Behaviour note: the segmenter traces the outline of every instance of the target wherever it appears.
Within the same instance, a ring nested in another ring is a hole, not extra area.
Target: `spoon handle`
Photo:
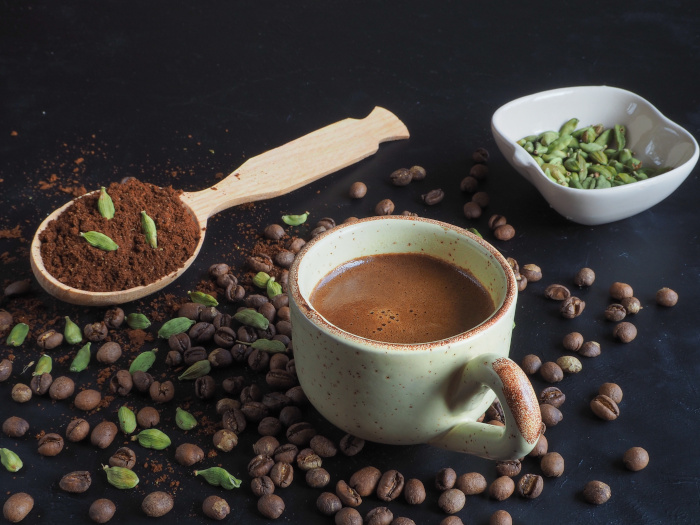
[[[375,107],[369,115],[362,119],[345,119],[310,133],[286,144],[251,158],[224,179],[210,188],[195,192],[187,192],[182,195],[183,202],[190,207],[201,224],[213,215],[232,206],[275,197],[287,193],[329,174],[355,163],[375,153],[382,142],[409,138],[408,129],[394,114],[380,107]]]

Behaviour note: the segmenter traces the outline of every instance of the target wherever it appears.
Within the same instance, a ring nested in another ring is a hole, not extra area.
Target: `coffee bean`
[[[383,501],[388,502],[397,498],[402,492],[404,485],[404,476],[396,470],[391,470],[384,472],[377,485],[376,493],[378,498]]]
[[[404,186],[408,185],[412,181],[413,175],[407,168],[401,168],[391,173],[389,177],[391,182],[395,186]]]
[[[616,325],[613,330],[613,336],[621,342],[624,343],[628,343],[635,339],[637,335],[637,331],[636,327],[632,323],[624,321]]]
[[[326,469],[320,467],[310,469],[306,473],[305,478],[307,485],[313,488],[322,488],[328,485],[330,481],[330,475]]]
[[[416,525],[415,521],[407,517],[404,517],[400,516],[395,518],[392,522],[392,525]]]
[[[581,348],[584,342],[583,336],[578,332],[571,332],[564,337],[562,342],[565,350],[572,352],[578,352]]]
[[[591,287],[595,280],[595,272],[590,268],[584,267],[579,270],[574,277],[573,281],[576,286],[583,287]]]
[[[298,383],[297,379],[294,374],[291,373],[286,370],[278,370],[270,370],[266,373],[265,380],[268,385],[273,389],[278,390],[286,390],[292,387]],[[262,352],[263,354],[267,354],[267,352]]]
[[[29,423],[25,419],[15,416],[11,416],[4,421],[2,425],[2,429],[3,433],[9,437],[14,438],[19,438],[24,436],[29,429]]]
[[[257,384],[253,383],[253,384],[245,386],[241,391],[240,396],[240,400],[241,404],[256,401],[260,401],[263,395],[261,389]]]
[[[3,515],[6,520],[13,523],[17,523],[25,519],[26,517],[32,510],[34,505],[34,500],[32,496],[24,492],[19,492],[10,495],[3,505]]]
[[[74,399],[74,404],[77,409],[85,411],[91,411],[98,407],[102,399],[102,394],[98,390],[90,389],[85,389],[78,393]]]
[[[452,488],[443,491],[439,497],[438,504],[441,510],[448,514],[454,514],[460,511],[464,506],[466,502],[466,495],[459,489]]]
[[[545,455],[548,451],[548,441],[544,434],[541,434],[535,446],[528,454],[528,456],[533,457],[541,457]]]
[[[367,191],[367,186],[363,183],[358,181],[351,184],[349,191],[349,197],[353,199],[361,199],[366,195]]]
[[[269,519],[277,519],[284,513],[285,505],[281,497],[275,494],[265,494],[258,499],[257,508],[261,515]]]
[[[506,460],[502,461],[496,461],[496,470],[500,477],[501,476],[515,477],[520,473],[522,465],[520,460]]]
[[[96,523],[103,524],[111,520],[116,511],[116,505],[110,500],[106,498],[101,498],[96,500],[90,505],[89,512],[89,516],[92,521]]]
[[[405,483],[403,492],[404,498],[409,505],[418,505],[424,502],[426,498],[426,492],[423,482],[416,478],[410,478]]]
[[[62,334],[55,330],[51,329],[41,334],[37,338],[37,345],[41,348],[47,350],[52,350],[56,348],[62,344],[64,338]]]
[[[567,355],[557,358],[556,363],[559,365],[563,372],[570,374],[574,374],[579,373],[582,369],[582,364],[576,357]]]
[[[118,343],[114,342],[107,342],[102,345],[98,350],[96,354],[96,358],[99,362],[107,364],[113,364],[121,357],[122,353],[122,348]]]
[[[47,433],[40,438],[38,442],[38,448],[37,450],[40,455],[50,457],[58,455],[63,449],[64,445],[64,441],[62,437],[55,433]]]
[[[279,441],[275,437],[271,436],[265,436],[256,441],[253,445],[253,450],[254,454],[258,455],[273,456],[274,452],[280,445]]]
[[[364,519],[364,525],[391,525],[393,518],[393,514],[388,507],[375,507],[369,511],[366,515]]]
[[[528,499],[533,499],[538,497],[541,493],[543,489],[543,479],[541,476],[534,474],[525,474],[520,479],[517,486],[517,490],[519,495]]]
[[[281,445],[275,450],[273,457],[275,461],[284,461],[290,463],[295,462],[299,453],[299,450],[297,446],[290,443],[285,444]],[[314,466],[309,468],[315,468]]]
[[[484,163],[488,162],[490,155],[487,149],[483,147],[479,147],[473,152],[472,157],[473,161],[477,163]]]
[[[390,215],[394,212],[395,206],[393,202],[389,199],[383,199],[376,204],[374,212],[378,216]]]
[[[366,497],[374,492],[381,477],[381,471],[372,466],[367,466],[355,472],[349,479],[348,484],[362,497]]]
[[[214,435],[212,439],[214,446],[219,450],[225,452],[229,452],[238,445],[238,438],[235,432],[227,429],[219,429]]]
[[[264,228],[263,235],[267,240],[278,240],[284,237],[286,233],[284,229],[281,225],[277,224],[270,224]]]
[[[544,289],[544,294],[546,298],[558,301],[562,301],[570,297],[571,295],[570,291],[564,285],[558,284],[551,284]]]
[[[153,377],[149,373],[140,371],[135,371],[132,375],[133,385],[139,392],[146,393],[150,393],[150,388],[154,381]]]
[[[515,489],[515,484],[512,478],[506,476],[502,476],[494,480],[489,487],[489,497],[498,501],[502,501],[510,497],[513,493]]]
[[[479,183],[478,179],[471,175],[468,175],[461,180],[460,187],[460,191],[471,193],[475,192],[478,187]]]
[[[18,383],[13,386],[11,392],[11,396],[12,400],[18,403],[24,403],[30,401],[33,393],[30,387],[22,383]]]
[[[317,499],[316,504],[317,509],[323,514],[329,516],[333,515],[339,511],[342,507],[342,503],[336,494],[329,492],[322,492]]]
[[[86,339],[91,342],[96,342],[103,341],[107,337],[108,333],[108,328],[104,321],[87,324],[84,328],[83,333]]]
[[[339,445],[340,450],[344,455],[349,456],[353,456],[357,454],[361,451],[364,446],[365,442],[363,439],[357,437],[350,434],[345,434],[341,439]]]
[[[335,525],[363,525],[363,520],[359,512],[355,508],[349,507],[344,507],[339,510],[335,515],[334,520]]]
[[[540,461],[540,467],[544,475],[548,477],[558,477],[562,475],[564,471],[564,459],[558,452],[549,452],[543,456]]]
[[[482,214],[482,209],[476,202],[470,201],[463,205],[463,212],[464,216],[468,219],[475,219],[479,218]],[[506,225],[502,226],[499,226],[499,228],[505,227]],[[494,232],[495,235],[495,229]]]
[[[451,468],[447,467],[440,470],[436,476],[435,482],[435,486],[438,490],[442,491],[453,488],[455,484],[457,476],[456,472]]]
[[[673,290],[667,287],[663,287],[656,292],[655,298],[658,305],[665,307],[672,307],[676,305],[678,301],[678,294]]]
[[[276,487],[285,488],[289,486],[292,483],[294,476],[293,466],[289,463],[285,462],[275,462],[268,475]]]
[[[613,400],[617,405],[621,402],[623,398],[623,393],[621,387],[614,383],[607,382],[603,384],[599,387],[598,393],[607,396]]]
[[[595,480],[597,481],[591,481],[586,484],[583,491],[583,496],[586,501],[592,504],[598,505],[607,502],[611,496],[611,490],[608,484]]]
[[[301,470],[306,471],[310,470],[314,468],[318,468],[322,466],[322,458],[315,453],[312,448],[307,448],[300,450],[296,456],[296,461],[297,465]]]
[[[120,327],[123,323],[125,319],[125,314],[122,308],[116,307],[106,310],[103,320],[105,324],[108,328],[116,329]]]
[[[594,341],[585,341],[582,345],[578,353],[585,357],[598,357],[601,353],[601,346],[598,342]]]
[[[315,428],[309,422],[299,422],[289,426],[286,432],[286,436],[289,442],[299,447],[306,446],[316,434]]]
[[[524,265],[521,269],[521,275],[527,278],[528,282],[539,282],[542,278],[542,271],[540,267],[534,264],[530,263]]]
[[[619,302],[625,310],[626,314],[631,315],[636,315],[642,309],[641,304],[638,298],[634,297],[625,297]]]
[[[274,493],[275,486],[271,478],[266,475],[256,477],[251,480],[251,490],[255,496],[260,497],[266,494],[270,494]]]
[[[471,167],[469,174],[478,180],[482,180],[485,179],[489,172],[489,167],[485,164],[476,164]]]
[[[111,377],[109,385],[109,389],[111,393],[125,396],[129,394],[133,387],[133,378],[128,370],[119,370]]]
[[[214,343],[224,348],[229,349],[235,344],[236,340],[236,332],[231,328],[227,326],[222,326],[217,328],[213,336]]]
[[[458,516],[454,515],[450,516],[448,516],[443,519],[440,523],[439,525],[464,525],[463,521]]]
[[[320,435],[314,435],[311,439],[309,444],[316,454],[323,458],[327,458],[334,457],[337,453],[337,448],[335,444],[329,439],[324,436]]]
[[[512,518],[510,514],[506,511],[501,509],[502,510],[498,510],[492,514],[489,520],[489,525],[512,525]]]
[[[632,287],[628,284],[620,282],[614,282],[609,289],[609,293],[612,298],[619,301],[626,297],[631,297],[634,295]]]
[[[258,477],[268,475],[273,466],[275,462],[270,456],[259,454],[249,461],[247,468],[248,474],[252,477]]]
[[[109,459],[108,462],[110,466],[116,466],[124,468],[131,469],[135,466],[137,458],[135,452],[131,448],[127,447],[121,447],[115,451]]]
[[[165,403],[171,401],[175,394],[174,384],[170,381],[158,382],[160,381],[153,381],[148,390],[151,400],[157,403]]]
[[[423,203],[429,206],[435,205],[439,203],[443,200],[445,195],[443,190],[438,188],[431,190],[427,193],[421,195],[421,199]]]
[[[206,517],[216,520],[223,520],[228,516],[231,510],[229,505],[225,499],[215,495],[211,495],[204,499],[202,506],[202,511]]]
[[[604,316],[608,321],[617,322],[622,320],[626,317],[627,313],[625,308],[622,304],[614,303],[609,305],[604,312]]]
[[[4,382],[9,378],[12,373],[12,369],[13,367],[12,362],[8,359],[2,359],[0,362],[0,382]]]
[[[570,296],[562,301],[560,308],[560,312],[562,316],[568,319],[572,319],[579,316],[584,311],[586,303],[581,299],[574,296]]]
[[[88,490],[91,484],[91,477],[89,471],[74,471],[63,476],[59,482],[59,487],[66,492],[75,493],[82,493]]]
[[[515,230],[513,226],[509,224],[505,224],[499,226],[495,228],[493,232],[494,236],[497,240],[504,241],[508,241],[512,239],[515,235]]]
[[[471,472],[460,475],[455,482],[455,487],[462,491],[466,495],[474,495],[483,493],[487,487],[487,482],[483,475],[477,472]]]
[[[258,422],[267,416],[268,412],[268,408],[260,401],[250,401],[241,405],[240,409],[244,416],[248,422]]]
[[[426,178],[427,174],[426,170],[422,166],[416,165],[408,169],[412,177],[412,180],[417,181],[423,180]]]
[[[623,456],[623,462],[626,468],[631,471],[638,471],[646,468],[649,462],[649,454],[643,447],[632,447],[625,452]]]
[[[139,426],[145,429],[151,428],[157,426],[160,421],[160,414],[158,410],[153,407],[145,406],[139,410],[136,414],[136,419]]]
[[[482,209],[488,206],[490,202],[490,199],[487,193],[483,191],[475,192],[472,198],[472,202],[476,203]]]
[[[620,414],[618,405],[609,397],[605,395],[599,394],[590,402],[590,406],[595,415],[604,420],[609,421],[615,420]]]
[[[284,393],[292,400],[292,403],[299,406],[304,405],[308,403],[308,399],[305,394],[301,386],[297,384],[297,386],[291,388]],[[356,449],[359,445],[357,442],[350,438],[354,436],[350,436],[348,443],[347,442],[348,447],[352,446]],[[341,445],[341,451],[344,450]],[[362,446],[365,445],[363,441]],[[341,440],[341,444],[342,446],[342,438]]]
[[[169,494],[162,491],[155,491],[146,495],[142,502],[141,508],[146,515],[150,517],[161,517],[171,511],[174,506],[174,498]]]
[[[524,372],[529,375],[533,375],[539,371],[541,364],[541,359],[537,356],[533,354],[527,354],[523,359],[521,363],[521,367]]]
[[[275,413],[279,412],[278,418],[285,427],[289,425],[287,420],[282,421],[282,411],[292,402],[286,395],[281,392],[273,391],[274,392],[269,392],[263,395],[262,402],[271,412]]]
[[[564,374],[561,368],[558,364],[554,362],[549,361],[542,364],[539,371],[540,375],[545,382],[554,383],[559,382],[564,378]]]
[[[180,464],[184,466],[191,466],[204,459],[204,452],[198,445],[191,443],[183,443],[176,448],[174,459]]]

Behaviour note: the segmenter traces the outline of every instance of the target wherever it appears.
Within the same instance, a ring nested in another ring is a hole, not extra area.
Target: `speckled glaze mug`
[[[392,444],[428,443],[443,448],[500,460],[522,458],[535,446],[541,432],[541,417],[537,399],[529,380],[516,363],[508,358],[518,288],[512,270],[502,255],[484,240],[459,227],[424,218],[387,216],[369,218],[338,226],[307,243],[290,269],[289,289],[295,363],[300,383],[310,402],[325,418],[344,431],[370,441]],[[359,257],[378,254],[409,252],[427,253],[470,271],[490,293],[496,307],[492,315],[478,326],[455,336],[435,342],[406,345],[368,340],[339,329],[319,314],[309,302],[311,293],[320,280],[338,266]],[[505,427],[477,422],[497,396],[505,415]]]

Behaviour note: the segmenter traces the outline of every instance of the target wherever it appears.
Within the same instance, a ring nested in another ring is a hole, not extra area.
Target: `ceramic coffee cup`
[[[290,269],[289,289],[295,363],[300,384],[311,403],[329,421],[346,432],[366,440],[390,444],[428,443],[443,448],[500,460],[521,458],[535,446],[541,431],[541,417],[537,399],[529,380],[516,363],[508,358],[517,294],[516,278],[506,260],[496,249],[482,239],[459,227],[424,218],[388,216],[369,218],[338,226],[307,243]],[[468,270],[489,291],[496,310],[481,324],[465,332],[439,341],[411,345],[379,342],[356,336],[329,323],[309,302],[310,294],[322,278],[339,266],[356,258],[370,255],[408,252],[426,253]],[[477,422],[497,396],[505,414],[505,427]]]

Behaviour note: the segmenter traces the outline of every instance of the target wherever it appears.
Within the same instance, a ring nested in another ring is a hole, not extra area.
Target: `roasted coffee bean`
[[[273,457],[275,461],[283,461],[289,463],[294,463],[299,453],[299,450],[297,446],[290,443],[286,443],[279,446],[275,451]],[[316,466],[311,468],[317,468]]]
[[[223,348],[229,349],[235,344],[236,340],[236,335],[235,331],[231,328],[226,326],[222,326],[215,330],[213,337],[214,343]]]
[[[320,468],[322,465],[322,458],[317,454],[310,448],[306,448],[299,451],[296,457],[296,464],[301,470],[306,471],[316,468]]]
[[[101,498],[96,500],[90,505],[89,512],[89,516],[92,521],[96,523],[103,524],[109,522],[116,512],[116,505],[110,500],[106,498]]]
[[[87,437],[90,432],[90,424],[86,420],[81,418],[77,418],[70,421],[66,428],[66,440],[73,442],[77,442],[81,441]]]
[[[636,472],[645,468],[649,462],[649,454],[643,447],[632,447],[625,452],[623,456],[623,463],[628,470]]]
[[[212,323],[201,321],[193,325],[189,330],[188,335],[192,343],[198,345],[207,343],[213,339],[216,329]]]
[[[204,452],[198,445],[191,443],[183,443],[176,448],[174,459],[180,464],[184,466],[191,466],[203,460],[204,458]]]
[[[496,461],[496,470],[499,476],[505,476],[512,477],[516,476],[520,473],[522,465],[520,460],[512,460]]]
[[[286,233],[284,229],[281,225],[277,224],[271,224],[266,226],[263,232],[264,237],[269,240],[278,240],[284,237]]]
[[[316,435],[311,438],[310,442],[310,446],[314,451],[318,455],[322,458],[327,458],[334,457],[337,453],[337,448],[335,444],[328,438],[324,436],[320,435]]]
[[[9,329],[14,323],[14,319],[11,313],[3,309],[0,309],[0,333],[2,333]]]
[[[463,192],[472,193],[476,191],[478,187],[479,183],[478,179],[471,175],[467,175],[469,176],[464,177],[460,183],[460,190]]]
[[[260,497],[266,494],[270,494],[274,493],[275,486],[272,480],[269,476],[265,475],[264,476],[256,477],[251,480],[251,489],[253,493],[256,497]]]
[[[486,418],[491,421],[496,421],[505,422],[505,418],[502,406],[499,400],[495,399],[488,408],[486,412]],[[450,478],[450,482],[451,480],[453,486],[456,479],[456,474],[452,469],[448,469],[447,473]],[[444,490],[448,488],[452,488],[452,486],[446,486],[445,485],[443,489],[436,485],[439,490]]]
[[[612,298],[619,301],[626,297],[630,297],[634,296],[633,289],[629,284],[620,282],[614,282],[609,289],[609,293]]]
[[[274,325],[278,333],[278,334],[288,336],[286,337],[291,337],[291,325],[290,321],[286,320],[280,320]],[[278,312],[278,317],[280,316],[280,312]]]
[[[657,304],[664,307],[672,307],[676,305],[678,301],[678,294],[673,290],[667,287],[663,287],[656,292],[655,297]]]
[[[478,180],[482,180],[485,179],[489,172],[489,167],[485,164],[476,164],[471,167],[469,174]]]
[[[399,187],[408,185],[412,181],[413,175],[408,168],[401,168],[391,173],[389,177],[391,183],[395,186],[399,186]]]
[[[252,422],[258,422],[268,415],[268,410],[266,406],[259,401],[250,401],[243,404],[240,409],[243,413],[247,421]]]
[[[247,467],[248,473],[251,477],[258,477],[268,475],[273,466],[275,462],[270,456],[259,454],[250,460]]]
[[[74,471],[63,476],[59,482],[59,487],[66,492],[75,493],[82,493],[88,490],[91,484],[91,476],[89,471]]]
[[[222,387],[227,393],[235,396],[240,394],[245,386],[245,378],[242,376],[233,376],[224,379],[222,383]]]
[[[418,478],[411,478],[406,481],[404,486],[403,493],[405,501],[411,505],[417,505],[423,503],[426,498],[426,493],[424,485]]]
[[[12,400],[18,403],[24,403],[29,401],[32,397],[33,392],[30,387],[22,383],[18,383],[13,386],[11,392],[11,396]]]
[[[445,195],[443,190],[439,188],[428,191],[430,192],[421,195],[421,199],[423,203],[429,206],[435,205],[443,201]]]
[[[464,506],[466,502],[466,496],[460,489],[451,488],[442,492],[438,500],[438,505],[446,514],[454,514],[460,511]]]
[[[278,418],[272,416],[268,416],[261,419],[258,425],[258,433],[262,436],[275,436],[279,434],[282,430],[282,425]]]
[[[174,350],[170,350],[166,355],[165,362],[168,367],[174,368],[180,366],[183,362],[183,357],[181,353]]]
[[[231,510],[229,504],[225,499],[215,495],[211,495],[204,499],[202,506],[202,510],[205,516],[211,519],[217,520],[219,521],[225,519],[229,514]]]
[[[86,389],[79,392],[74,399],[74,404],[77,409],[85,411],[93,410],[97,408],[102,400],[102,395],[99,391],[92,389]]]
[[[11,376],[13,367],[12,362],[8,359],[2,359],[0,362],[0,382],[4,382]]]
[[[276,370],[269,370],[266,374],[265,381],[270,387],[276,390],[286,390],[296,385],[298,381],[295,375],[285,370],[274,369]]]
[[[505,476],[500,476],[489,485],[489,497],[498,501],[502,501],[510,497],[513,493],[515,489],[515,484],[512,478]]]
[[[52,350],[56,348],[62,344],[64,337],[61,333],[55,330],[51,329],[41,334],[37,338],[37,345],[41,348],[47,350]]]
[[[246,259],[246,263],[249,268],[255,272],[262,272],[269,273],[274,267],[273,261],[269,256],[264,254],[257,255],[251,256]]]
[[[270,323],[274,323],[276,316],[277,310],[271,302],[267,302],[258,308],[258,312],[266,318]]]
[[[377,485],[376,493],[378,498],[383,501],[388,502],[397,498],[402,492],[404,485],[404,478],[402,474],[396,470],[390,470],[385,472],[384,472]]]
[[[43,456],[55,456],[63,450],[64,445],[64,441],[62,437],[55,433],[47,433],[40,438],[38,442],[38,453]]]
[[[286,435],[289,442],[299,447],[306,446],[316,434],[316,430],[310,423],[302,421],[294,424],[287,428]]]
[[[492,514],[489,520],[489,525],[512,525],[512,517],[507,511],[500,509]]]
[[[564,471],[564,459],[558,452],[549,452],[543,456],[540,461],[540,467],[544,475],[548,477],[558,477],[562,475]]]
[[[635,339],[637,335],[637,331],[636,327],[632,323],[624,321],[616,325],[613,330],[613,336],[621,342],[624,343],[628,343]]]
[[[519,496],[531,499],[537,498],[541,493],[543,489],[543,479],[541,476],[534,474],[524,474],[518,482],[517,489]]]
[[[553,284],[546,287],[544,293],[546,298],[558,301],[562,301],[570,297],[571,295],[570,291],[564,285],[558,284]]]
[[[540,404],[547,404],[557,408],[561,407],[565,401],[566,397],[564,393],[560,389],[556,387],[546,387],[540,392],[539,396],[539,400]]]
[[[321,467],[317,467],[306,471],[305,479],[307,484],[308,485],[313,488],[323,488],[329,484],[330,480],[330,474],[325,469]]]
[[[336,485],[335,492],[338,497],[343,504],[348,507],[355,507],[359,506],[362,502],[362,497],[358,494],[356,490],[354,489],[343,480],[339,480]]]
[[[214,319],[216,319],[221,313],[216,307],[212,306],[204,306],[201,311],[199,315],[199,321],[213,325]],[[209,331],[212,329],[204,327]],[[216,328],[214,326],[214,331]]]
[[[614,383],[607,382],[603,384],[599,387],[598,393],[607,396],[613,400],[617,405],[621,402],[623,398],[623,393],[621,387]]]
[[[367,186],[361,182],[357,181],[352,183],[349,189],[348,196],[353,199],[360,199],[366,196],[367,190]]]
[[[257,508],[261,515],[269,519],[277,519],[284,513],[285,505],[281,497],[275,494],[267,494],[260,497],[257,503]]]
[[[595,280],[595,272],[590,268],[585,267],[580,269],[574,277],[574,285],[581,287],[591,287]]]
[[[250,368],[254,371],[259,373],[263,372],[268,369],[270,356],[268,352],[258,349],[254,349],[250,354],[247,361]]]
[[[123,310],[119,307],[115,307],[106,311],[103,321],[108,328],[116,329],[120,327],[123,323],[125,319],[125,314]]]
[[[383,199],[376,204],[374,211],[376,215],[380,216],[389,215],[393,214],[395,207],[394,203],[389,199]]]
[[[294,253],[299,253],[306,243],[306,241],[300,237],[292,237],[287,244],[287,248]]]
[[[236,302],[240,301],[244,298],[246,293],[245,288],[241,285],[231,283],[226,286],[224,296],[227,301],[232,302]]]
[[[53,379],[50,373],[42,373],[42,374],[34,376],[31,378],[29,386],[34,395],[43,395],[48,392],[53,381]]]
[[[349,479],[348,484],[362,497],[366,497],[373,493],[376,489],[381,476],[381,471],[372,466],[367,466],[355,472]]]
[[[302,411],[298,406],[284,406],[280,411],[279,418],[283,426],[288,427],[292,425],[301,421],[303,417]]]
[[[149,388],[149,393],[151,400],[157,403],[165,403],[171,401],[175,394],[174,384],[170,381],[158,382],[160,381],[154,381]]]
[[[235,432],[227,429],[219,429],[214,435],[212,439],[214,446],[219,450],[225,452],[229,452],[238,445],[238,438]]]
[[[555,426],[562,420],[563,416],[562,412],[557,408],[550,404],[541,404],[540,408],[542,420],[548,428]]]
[[[208,270],[209,275],[213,278],[216,278],[222,275],[227,274],[230,270],[230,266],[225,263],[215,263],[210,266]]]
[[[559,382],[564,378],[564,374],[561,368],[556,362],[549,361],[542,364],[539,371],[540,375],[545,382],[554,383]]]
[[[254,383],[244,387],[241,391],[240,396],[240,400],[242,404],[254,401],[260,401],[262,398],[262,392],[260,388],[257,384]]]
[[[291,266],[294,261],[295,255],[293,252],[286,250],[280,250],[275,255],[274,260],[275,264],[283,268],[287,268],[291,267]]]
[[[133,378],[128,370],[119,370],[111,377],[109,385],[109,389],[111,393],[125,396],[129,394],[133,387]]]
[[[273,391],[264,394],[261,401],[272,413],[277,413],[290,404],[291,400],[282,392]]]
[[[199,321],[201,312],[206,307],[199,303],[189,302],[183,304],[179,309],[177,315],[179,317],[185,317],[191,320]]]
[[[121,357],[122,353],[122,348],[118,343],[114,342],[107,342],[102,345],[98,350],[96,354],[96,358],[99,362],[107,364],[113,364]]]
[[[393,518],[393,514],[388,507],[375,507],[369,511],[366,515],[363,523],[366,525],[391,525]]]
[[[24,492],[19,492],[13,494],[8,497],[3,506],[3,515],[6,520],[12,523],[18,523],[26,518],[33,508],[34,504],[34,500],[32,496]]]
[[[487,193],[483,191],[475,192],[472,198],[472,202],[476,203],[482,209],[488,206],[490,202],[490,199]]]
[[[446,467],[441,469],[436,476],[435,481],[435,485],[436,489],[442,491],[453,488],[456,481],[457,475],[453,468]]]
[[[339,443],[339,448],[342,453],[347,456],[353,456],[359,453],[363,449],[365,442],[362,438],[359,438],[350,434],[345,434],[341,439]]]
[[[131,448],[127,447],[121,447],[115,451],[109,459],[108,462],[110,466],[115,466],[123,468],[131,469],[135,466],[137,458],[135,452]]]
[[[611,489],[608,485],[600,481],[590,481],[585,486],[583,492],[583,496],[586,501],[592,504],[598,505],[607,502],[611,496]]]
[[[225,313],[220,313],[213,319],[212,323],[217,330],[220,328],[226,327],[230,328],[233,323],[233,318],[231,314]]]
[[[595,415],[604,420],[609,421],[619,418],[620,412],[618,405],[609,397],[605,395],[599,394],[590,402],[590,406]]]
[[[325,226],[318,226],[312,230],[309,235],[312,239],[328,230]]]
[[[627,315],[634,315],[638,313],[642,309],[641,304],[638,298],[634,297],[624,297],[620,302],[624,309]]]
[[[291,399],[292,403],[298,406],[305,405],[309,403],[308,399],[301,386],[297,384],[297,386],[291,388],[285,392],[285,395]]]
[[[540,267],[534,264],[525,264],[521,269],[521,275],[527,278],[528,282],[539,282],[542,278],[542,271]]]
[[[334,219],[330,217],[323,217],[325,218],[321,218],[317,223],[317,226],[322,226],[326,228],[327,230],[335,227],[336,223]]]
[[[160,420],[160,414],[158,410],[149,406],[147,406],[140,409],[136,414],[136,419],[138,424],[141,428],[146,429],[155,427],[159,424]]]
[[[627,313],[625,308],[622,304],[614,303],[609,305],[604,312],[604,317],[609,321],[617,322],[622,320],[626,317]]]
[[[294,472],[293,467],[291,464],[284,462],[275,462],[269,473],[270,478],[276,487],[285,488],[289,486],[292,482],[294,477]]]
[[[468,219],[475,219],[479,218],[482,214],[482,209],[476,202],[470,201],[463,205],[463,212],[464,216]],[[500,228],[506,226],[506,225],[499,227]]]
[[[584,311],[586,303],[581,299],[574,296],[570,296],[562,301],[560,308],[560,312],[562,316],[568,319],[572,319],[579,316]]]
[[[287,363],[289,362],[289,357],[282,353],[274,353],[270,358],[269,366],[270,370],[286,370]]]
[[[108,328],[105,322],[100,321],[86,325],[84,328],[83,333],[86,339],[91,342],[96,342],[103,341],[107,337],[108,333]]]
[[[581,348],[584,342],[583,335],[578,332],[570,332],[563,338],[562,343],[565,350],[572,352],[578,352]]]
[[[212,376],[206,375],[201,377],[200,377],[195,380],[194,389],[196,397],[202,400],[205,400],[213,398],[215,394],[215,381]]]
[[[253,450],[254,454],[259,455],[273,456],[276,450],[280,445],[279,441],[275,437],[271,436],[264,436],[257,440],[253,445]]]
[[[501,241],[508,241],[512,239],[515,235],[515,230],[513,226],[509,224],[505,224],[499,226],[494,229],[493,233],[495,238]]]
[[[548,451],[548,441],[543,433],[541,434],[535,446],[527,456],[534,457],[541,457],[545,455]]]
[[[2,425],[2,430],[5,435],[12,438],[19,438],[24,436],[29,429],[29,423],[25,419],[15,416],[11,416],[4,421]]]
[[[118,432],[118,428],[116,424],[110,421],[102,421],[94,427],[90,435],[91,444],[101,449],[104,449],[110,446],[114,440]]]
[[[460,475],[456,480],[455,487],[465,493],[465,495],[474,495],[483,493],[487,487],[487,482],[483,475],[477,472],[471,472]]]
[[[133,385],[138,391],[142,393],[146,393],[150,392],[150,388],[154,381],[153,377],[149,373],[141,371],[135,371],[132,375]]]
[[[580,356],[589,357],[596,357],[600,355],[601,351],[601,346],[598,342],[594,341],[585,341],[581,346],[578,352]]]
[[[264,304],[269,303],[269,299],[267,296],[260,294],[251,294],[245,297],[245,303],[248,308],[256,309],[260,308]]]
[[[576,357],[567,355],[557,358],[556,363],[559,365],[563,372],[570,374],[574,374],[579,373],[582,369],[582,365],[580,361]]]
[[[342,503],[336,494],[329,492],[324,492],[319,495],[316,501],[316,506],[319,511],[323,514],[329,516],[336,514],[342,507]]]
[[[3,294],[6,298],[22,295],[30,291],[31,287],[31,281],[27,279],[23,280],[15,281],[5,287]]]
[[[521,367],[524,372],[529,375],[533,375],[539,371],[541,364],[541,359],[537,356],[533,354],[527,354],[523,359],[521,363]]]
[[[472,160],[477,163],[487,163],[489,159],[490,155],[487,149],[483,147],[479,147],[473,152],[472,156]]]
[[[227,410],[222,416],[222,424],[223,428],[232,431],[236,434],[239,435],[245,430],[246,426],[246,420],[243,414],[240,409],[234,408],[235,409]]]
[[[146,515],[150,517],[162,517],[173,509],[174,505],[174,498],[169,494],[162,491],[155,491],[146,495],[142,502],[141,508]]]

